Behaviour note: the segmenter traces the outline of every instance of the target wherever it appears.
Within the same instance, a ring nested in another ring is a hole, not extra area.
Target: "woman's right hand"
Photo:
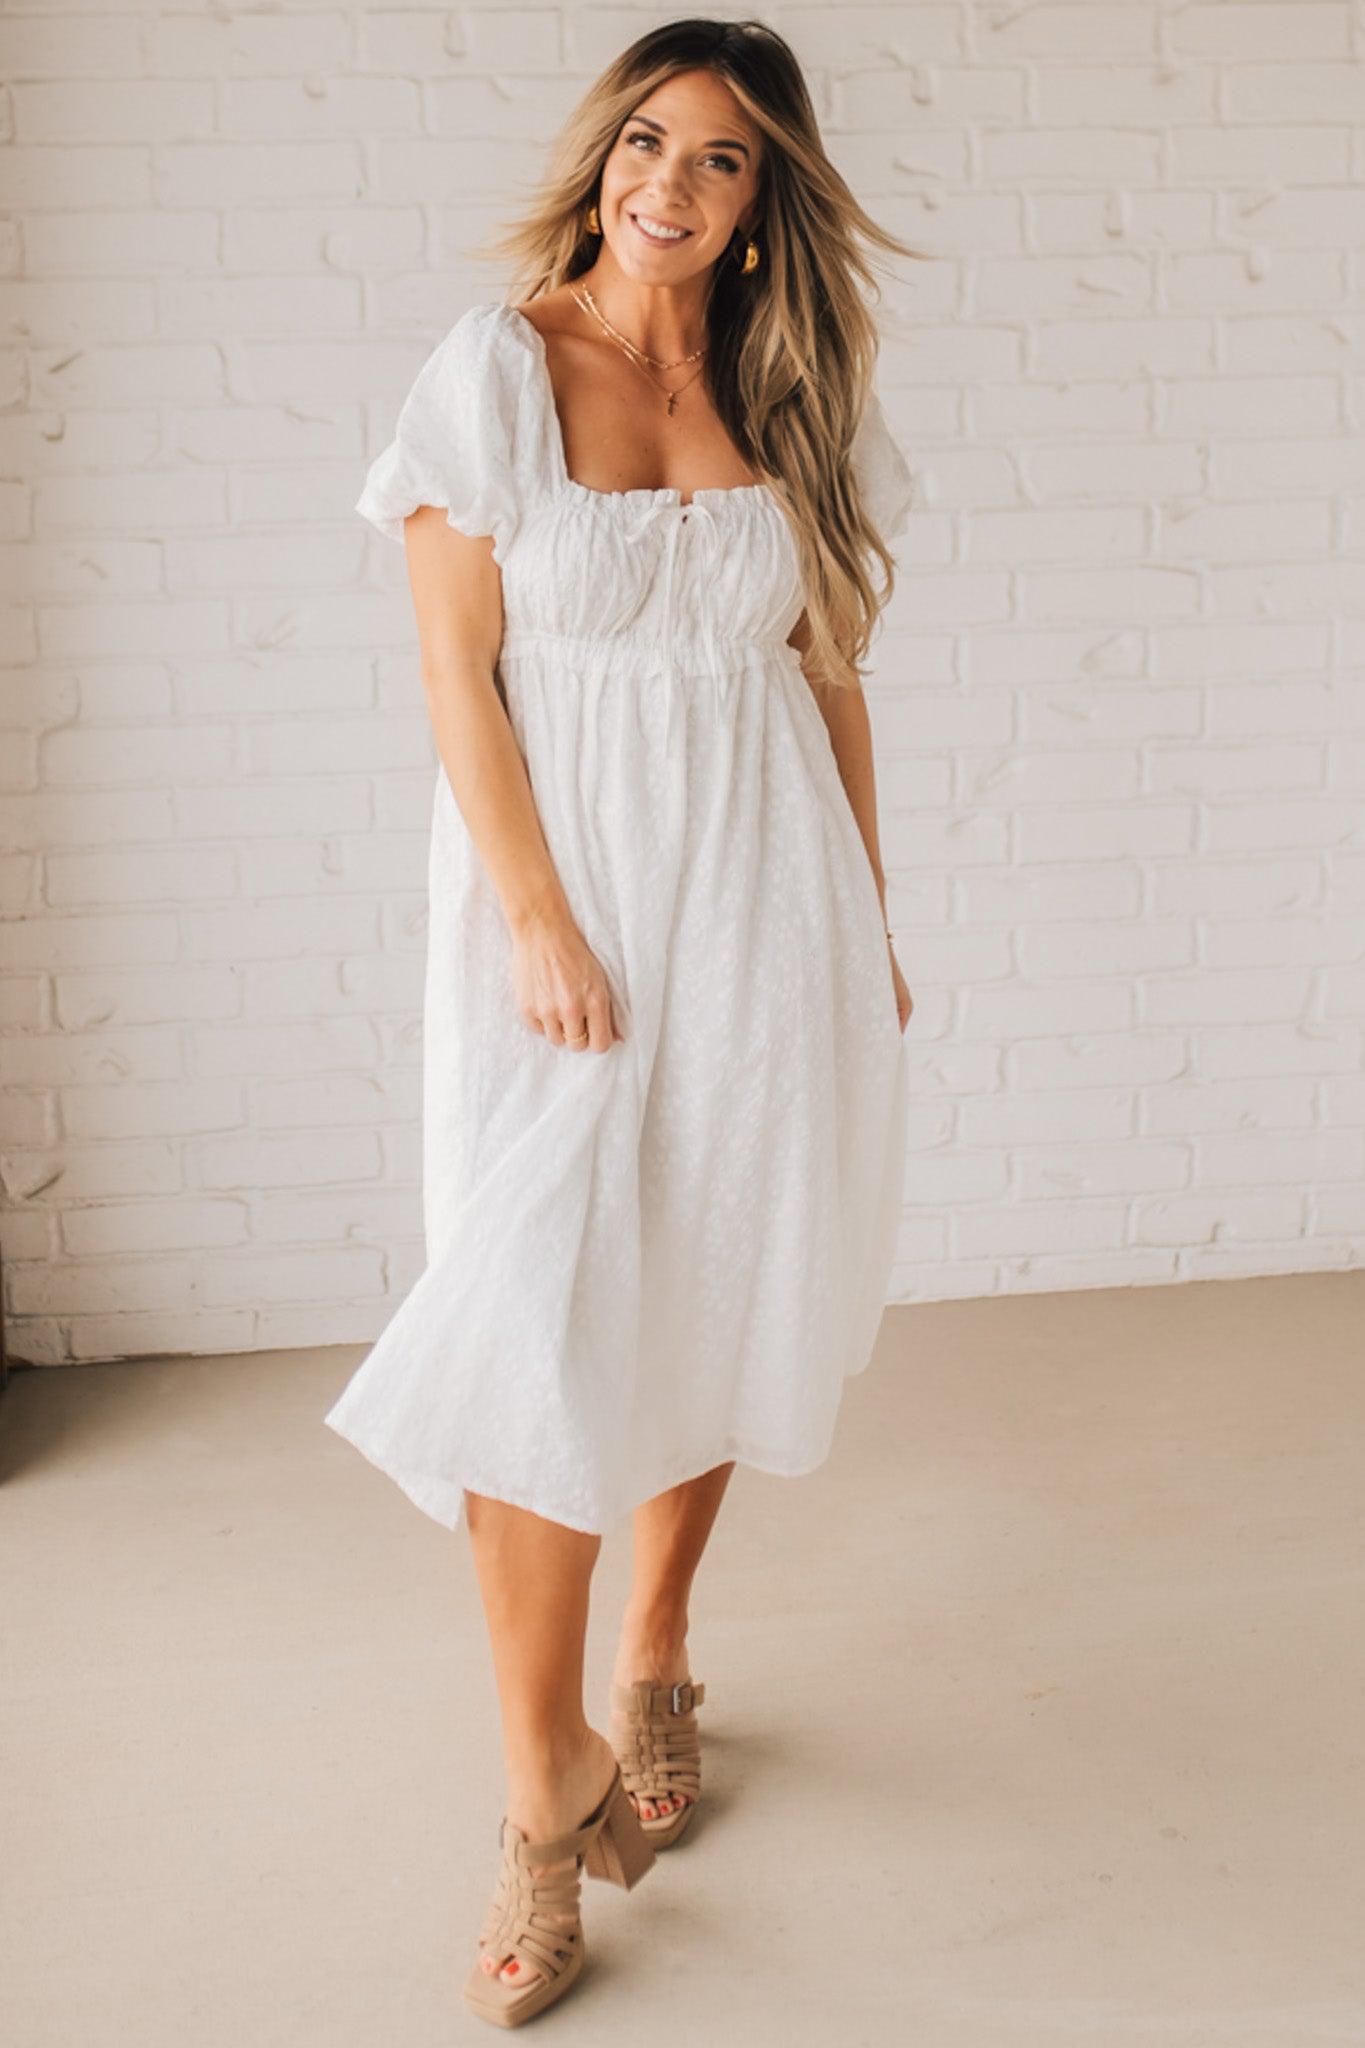
[[[606,1051],[625,1036],[617,1026],[610,988],[602,966],[571,917],[537,921],[514,932],[512,972],[518,1005],[527,1027],[543,1034],[553,1044],[574,1051]]]

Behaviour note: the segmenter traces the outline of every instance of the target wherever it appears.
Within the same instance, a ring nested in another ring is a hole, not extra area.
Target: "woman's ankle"
[[[525,1732],[504,1742],[505,1773],[509,1785],[548,1785],[579,1772],[585,1763],[591,1760],[601,1739],[585,1719],[581,1727]]]
[[[665,1683],[686,1675],[688,1620],[686,1610],[661,1611],[656,1608],[652,1612],[635,1614],[628,1611],[622,1621],[615,1668],[617,1682],[629,1684],[646,1677],[657,1683]]]
[[[542,1750],[507,1766],[506,1813],[532,1840],[565,1833],[580,1825],[600,1797],[617,1763],[608,1738],[589,1727],[579,1748]]]

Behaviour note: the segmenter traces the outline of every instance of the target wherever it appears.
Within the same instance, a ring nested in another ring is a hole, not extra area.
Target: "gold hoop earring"
[[[587,233],[594,236],[601,235],[600,219],[596,205],[592,204],[588,207],[585,224]]]
[[[751,238],[746,241],[743,257],[735,256],[742,274],[749,275],[759,264],[759,252],[755,243]]]

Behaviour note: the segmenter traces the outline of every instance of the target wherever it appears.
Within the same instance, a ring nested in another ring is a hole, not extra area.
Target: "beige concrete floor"
[[[589,1975],[534,2033],[573,2048],[685,2037],[735,2048],[1077,2048],[1280,2048],[1365,2041],[1362,1552],[1365,1276],[1359,1273],[949,1303],[890,1313],[872,1370],[848,1388],[834,1457],[797,1481],[737,1473],[696,1592],[692,1667],[704,1679],[705,1805],[690,1836],[629,1896],[597,1883],[585,1889]],[[2,1404],[4,1720],[1,2031],[12,2048],[404,2048],[493,2039],[457,2000],[494,1874],[501,1789],[495,1703],[466,1535],[441,1530],[320,1422],[359,1349],[21,1372]],[[590,1666],[598,1722],[629,1551],[624,1531],[606,1541],[595,1587]]]

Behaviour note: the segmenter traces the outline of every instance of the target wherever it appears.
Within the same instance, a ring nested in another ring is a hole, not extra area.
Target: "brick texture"
[[[1347,1267],[1365,1250],[1365,12],[1348,0],[924,0],[770,9],[806,62],[830,149],[872,212],[929,255],[885,284],[881,386],[920,488],[870,686],[892,920],[913,994],[914,1113],[894,1295],[900,1300]],[[655,11],[544,5],[183,9],[161,0],[10,0],[0,11],[0,249],[9,315],[0,356],[1,749],[0,1191],[13,1354],[42,1363],[372,1339],[420,1268],[419,1073],[426,830],[432,767],[402,560],[351,513],[360,480],[420,359],[466,304],[503,288],[464,253],[501,216],[574,96]]]

